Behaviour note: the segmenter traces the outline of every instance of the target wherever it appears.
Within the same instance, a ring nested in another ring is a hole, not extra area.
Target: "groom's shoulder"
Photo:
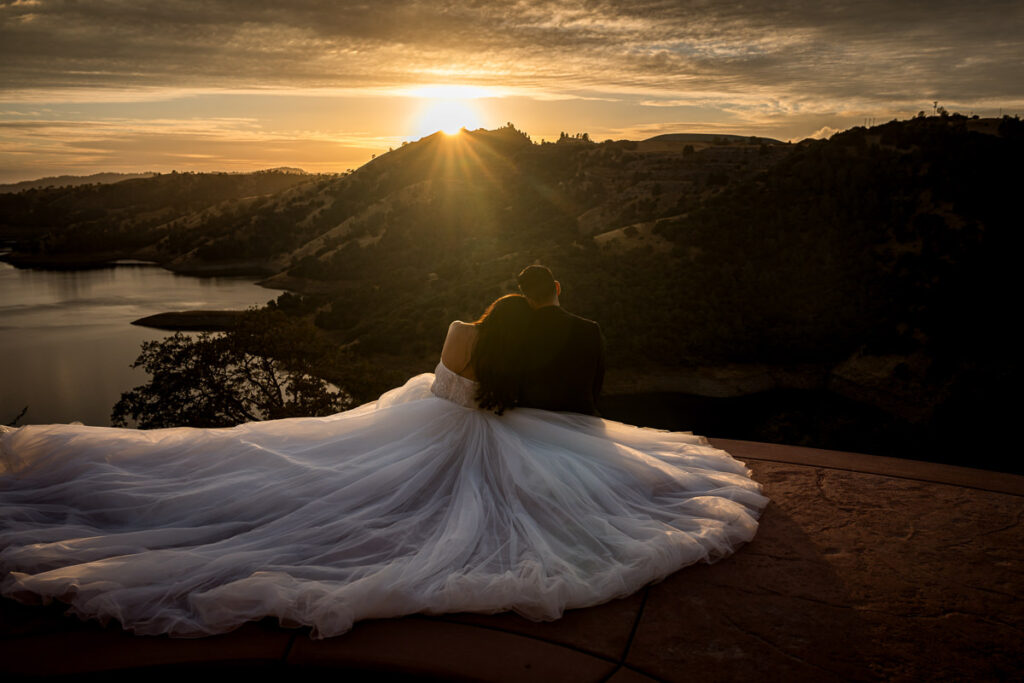
[[[590,327],[599,328],[599,324],[595,321],[575,314],[567,311],[564,312],[578,324],[583,325]]]
[[[572,313],[559,306],[552,306],[535,310],[535,333],[543,335],[559,329],[561,334],[569,334],[578,339],[582,336],[595,336],[600,337],[601,333],[600,327],[597,322]]]
[[[574,333],[577,337],[581,335],[598,340],[600,340],[602,336],[600,325],[595,321],[566,311],[567,316],[576,332]]]

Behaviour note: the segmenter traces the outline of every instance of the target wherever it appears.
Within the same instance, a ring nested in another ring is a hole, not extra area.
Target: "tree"
[[[28,411],[28,407],[26,404],[22,409],[17,416],[10,421],[6,423],[6,426],[12,427],[16,427],[20,421],[25,415]]]
[[[150,382],[124,393],[113,409],[111,419],[114,426],[127,426],[134,421],[141,429],[178,426],[225,427],[248,421],[331,414],[352,406],[354,401],[347,392],[331,387],[314,373],[313,362],[332,352],[318,330],[307,320],[286,316],[282,311],[259,311],[244,316],[236,328],[226,333],[213,335],[205,333],[192,337],[179,333],[162,340],[145,342],[133,367],[143,367],[152,377]]]

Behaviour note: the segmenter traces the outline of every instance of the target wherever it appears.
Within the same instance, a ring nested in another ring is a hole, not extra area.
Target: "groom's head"
[[[527,298],[530,304],[535,308],[551,305],[558,305],[558,296],[560,292],[560,285],[554,278],[549,268],[539,265],[531,265],[522,270],[517,277],[518,285],[521,291]]]

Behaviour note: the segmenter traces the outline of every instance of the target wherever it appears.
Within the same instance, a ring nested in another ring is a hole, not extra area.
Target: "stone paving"
[[[285,629],[267,619],[223,636],[195,639],[132,636],[113,625],[105,627],[63,616],[61,606],[27,606],[0,600],[0,674],[5,681],[32,676],[132,680],[141,675],[218,671],[243,674],[251,680],[278,680],[281,676],[326,674],[350,680],[610,681],[614,683],[701,680],[1003,680],[1024,678],[1024,477],[920,462],[714,438],[712,442],[749,465],[771,499],[755,540],[719,564],[688,567],[630,597],[593,608],[571,611],[556,622],[534,623],[510,614],[421,616],[361,622],[348,634],[328,640],[311,640],[306,629]]]

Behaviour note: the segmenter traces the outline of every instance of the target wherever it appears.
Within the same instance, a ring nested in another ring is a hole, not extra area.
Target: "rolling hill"
[[[19,192],[25,190],[51,187],[55,188],[97,184],[108,184],[130,179],[153,177],[156,173],[98,173],[85,176],[63,175],[4,184],[0,184],[0,193]]]
[[[1018,354],[1005,333],[1008,299],[1019,289],[1014,262],[1021,246],[1015,208],[1024,127],[1018,119],[975,120],[955,115],[894,122],[793,145],[742,137],[684,144],[679,140],[535,143],[513,127],[431,136],[384,154],[352,173],[330,177],[275,173],[226,179],[217,175],[133,180],[109,186],[120,205],[76,188],[0,196],[1,235],[15,243],[11,261],[38,262],[65,254],[147,258],[183,272],[248,271],[297,294],[281,301],[293,315],[309,316],[341,344],[391,368],[429,370],[451,319],[475,319],[489,300],[514,288],[514,274],[527,263],[546,262],[564,284],[564,306],[601,322],[608,342],[611,392],[681,392],[725,397],[779,390],[817,391],[868,405],[904,426],[905,440],[926,447],[967,448],[979,430],[996,429],[1009,412],[993,391],[1020,371]],[[382,371],[382,385],[395,377]],[[344,368],[332,380],[344,382]]]

